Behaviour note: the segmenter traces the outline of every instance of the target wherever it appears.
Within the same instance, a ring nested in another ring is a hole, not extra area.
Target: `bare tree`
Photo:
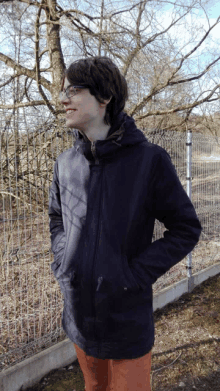
[[[213,30],[220,21],[220,17],[211,26],[206,13],[207,1],[203,3],[199,0],[176,1],[172,2],[158,0],[154,2],[127,0],[119,10],[114,1],[100,0],[99,9],[88,1],[81,2],[79,6],[71,1],[69,9],[67,0],[65,9],[59,4],[58,0],[22,0],[8,2],[1,0],[0,11],[8,17],[3,32],[5,39],[10,36],[12,28],[15,35],[18,24],[22,25],[22,38],[21,51],[19,59],[10,54],[10,50],[0,52],[0,60],[6,64],[8,70],[13,69],[13,76],[9,71],[7,77],[3,78],[0,87],[10,86],[13,80],[19,77],[23,86],[20,98],[16,103],[2,102],[0,108],[9,109],[32,106],[46,106],[56,118],[62,111],[58,98],[60,83],[65,66],[65,58],[68,62],[70,53],[72,58],[104,54],[110,56],[119,66],[132,88],[139,88],[138,101],[131,92],[131,98],[128,104],[128,112],[138,120],[149,117],[169,115],[173,113],[183,113],[188,119],[194,108],[219,99],[219,83],[201,91],[199,84],[200,80],[205,80],[218,65],[220,57],[216,51],[209,52],[202,51]],[[189,16],[202,11],[206,18],[207,28],[189,23]],[[176,37],[178,29],[188,33],[188,38],[181,44]],[[170,4],[169,12],[166,12],[166,21],[163,16],[165,9]],[[204,59],[196,64],[195,59]],[[208,57],[204,63],[205,53]]]

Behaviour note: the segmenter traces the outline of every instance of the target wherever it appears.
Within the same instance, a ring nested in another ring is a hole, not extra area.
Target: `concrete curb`
[[[220,273],[220,263],[218,263],[205,269],[197,273],[193,274],[192,281],[189,282],[188,278],[182,280],[162,290],[157,294],[154,295],[153,300],[153,312],[157,309],[162,308],[169,303],[178,300],[183,294],[188,293],[188,284],[194,288],[201,283],[209,278],[214,276]]]
[[[47,374],[52,370],[60,368],[70,364],[77,359],[77,357],[73,343],[68,339],[67,339],[37,354],[32,357],[25,360],[7,369],[0,373],[0,391],[22,391],[29,387],[30,387],[37,383]]]
[[[52,370],[69,365],[70,364],[77,359],[77,357],[73,343],[68,339],[67,339],[25,360],[7,369],[0,373],[0,391],[22,391],[29,387],[33,386],[37,383]],[[177,300],[185,293],[188,293],[188,288],[189,282],[187,278],[178,282],[154,295],[153,302],[153,309],[154,311],[159,308],[163,308],[167,304]],[[207,279],[220,273],[220,263],[219,263],[209,267],[204,270],[193,275],[190,285],[194,287],[200,284]]]

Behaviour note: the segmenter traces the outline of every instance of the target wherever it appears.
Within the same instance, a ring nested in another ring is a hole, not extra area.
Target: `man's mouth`
[[[67,108],[66,113],[74,111],[76,111],[76,109],[68,109]]]

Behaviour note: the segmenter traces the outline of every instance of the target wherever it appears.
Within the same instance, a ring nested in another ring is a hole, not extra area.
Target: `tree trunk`
[[[46,16],[47,28],[47,40],[50,60],[50,64],[52,77],[52,89],[51,91],[53,104],[55,105],[55,109],[58,110],[62,109],[59,100],[59,93],[61,86],[61,81],[64,73],[65,65],[61,47],[60,38],[60,26],[59,21],[60,19],[57,13],[56,8],[57,4],[56,0],[47,0]]]

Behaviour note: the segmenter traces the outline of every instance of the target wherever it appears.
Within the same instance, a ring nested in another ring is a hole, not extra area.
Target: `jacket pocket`
[[[122,264],[125,277],[127,282],[127,286],[123,287],[130,289],[134,291],[139,291],[140,289],[140,287],[136,281],[134,276],[133,275],[128,263],[127,256],[124,254],[122,257]]]
[[[115,289],[113,295],[109,295],[108,300],[108,307],[106,303],[106,307],[108,310],[108,322],[107,329],[114,327],[115,324],[126,323],[126,319],[130,319],[133,315],[131,311],[134,311],[135,315],[138,306],[143,302],[143,293],[141,289],[137,283],[130,269],[128,261],[126,255],[123,254],[121,257],[121,275],[117,277],[117,289]],[[125,314],[129,313],[129,315]]]
[[[61,263],[56,263],[58,262],[54,261],[51,263],[51,268],[56,278],[56,275],[58,271],[59,267]]]
[[[59,274],[58,276],[59,270],[59,269],[62,263],[64,258],[65,258],[66,249],[67,247],[67,243],[65,243],[65,246],[60,248],[54,252],[54,261],[55,262],[51,263],[51,268],[54,274],[55,278],[57,278],[58,280]]]
[[[58,279],[60,286],[62,294],[63,292],[64,304],[64,309],[68,316],[77,326],[79,328],[81,327],[80,308],[80,284],[78,280],[76,272],[73,270],[67,275],[61,275],[63,276]]]

